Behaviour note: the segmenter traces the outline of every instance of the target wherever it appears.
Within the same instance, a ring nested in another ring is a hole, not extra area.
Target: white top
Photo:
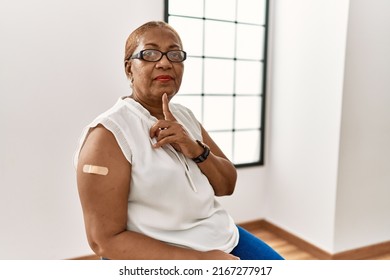
[[[101,124],[113,133],[125,157],[132,165],[130,192],[128,200],[128,212],[127,229],[138,232],[173,245],[190,248],[201,251],[218,249],[228,253],[238,244],[238,230],[233,220],[215,198],[214,192],[207,178],[201,171],[195,162],[175,150],[170,144],[157,149],[152,147],[152,143],[156,142],[155,138],[150,138],[149,133],[150,128],[157,120],[142,105],[130,98],[120,98],[113,107],[99,116],[89,125],[84,129],[75,158],[75,166],[77,166],[78,155],[91,127]],[[192,138],[202,140],[200,125],[191,111],[183,106],[178,104],[170,103],[170,109],[176,120],[184,126]]]

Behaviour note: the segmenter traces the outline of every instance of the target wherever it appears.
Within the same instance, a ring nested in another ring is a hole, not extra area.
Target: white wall
[[[269,200],[267,219],[283,228],[328,251],[332,246],[333,236],[340,120],[340,113],[342,94],[346,28],[349,1],[331,0],[313,1],[305,0],[287,1],[276,1],[274,8],[272,72],[272,84],[270,113],[269,146],[270,159],[266,168]]]
[[[362,0],[350,1],[350,12],[348,34],[342,114],[339,171],[336,212],[334,251],[340,251],[365,246],[369,240],[372,244],[390,240],[390,144],[390,35],[390,2],[385,0],[366,1]]]
[[[0,141],[0,259],[62,259],[91,254],[86,240],[72,159],[82,128],[98,114],[113,104],[119,96],[128,95],[128,85],[123,70],[123,53],[125,40],[133,29],[146,21],[163,19],[163,1],[149,0],[138,1],[134,0],[85,0],[81,1],[71,0],[0,0],[0,126],[2,130]],[[258,207],[262,189],[257,185],[261,180],[260,167],[240,171],[236,198],[222,199],[238,222],[261,218]]]
[[[265,169],[268,207],[265,218],[331,254],[390,240],[390,221],[387,216],[390,211],[389,136],[390,123],[389,98],[390,89],[388,76],[390,64],[388,51],[390,47],[388,34],[390,22],[386,14],[390,9],[388,1],[308,0],[283,0],[273,2],[272,75],[271,105],[269,114],[268,145],[269,159]]]

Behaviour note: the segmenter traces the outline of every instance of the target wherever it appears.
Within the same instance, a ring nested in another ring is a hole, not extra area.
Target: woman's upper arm
[[[128,194],[130,190],[131,170],[131,166],[123,154],[113,134],[104,127],[99,125],[90,132],[80,152],[77,170],[77,182],[80,199],[82,206],[87,235],[92,247],[99,246],[110,238],[126,230]],[[87,173],[83,171],[84,165],[92,165],[107,168],[108,172],[106,175],[91,173]]]

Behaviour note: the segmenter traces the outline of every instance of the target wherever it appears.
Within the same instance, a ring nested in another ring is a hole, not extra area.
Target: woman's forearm
[[[214,190],[215,195],[219,196],[230,195],[234,192],[237,176],[236,170],[234,166],[231,162],[224,158],[216,156],[211,152],[207,159],[203,162],[198,164],[198,165],[201,170],[207,177]]]
[[[200,260],[237,259],[236,257],[219,250],[213,250],[205,252],[198,251],[191,249],[174,246],[165,243],[136,232],[128,231],[124,231],[116,235],[99,241],[91,242],[91,246],[97,255],[109,259],[122,259],[145,260]]]

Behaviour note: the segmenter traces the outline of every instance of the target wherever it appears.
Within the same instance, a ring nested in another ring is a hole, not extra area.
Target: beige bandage
[[[106,167],[91,165],[84,165],[83,168],[83,172],[86,173],[101,175],[105,175],[104,176],[108,174],[108,168]]]

